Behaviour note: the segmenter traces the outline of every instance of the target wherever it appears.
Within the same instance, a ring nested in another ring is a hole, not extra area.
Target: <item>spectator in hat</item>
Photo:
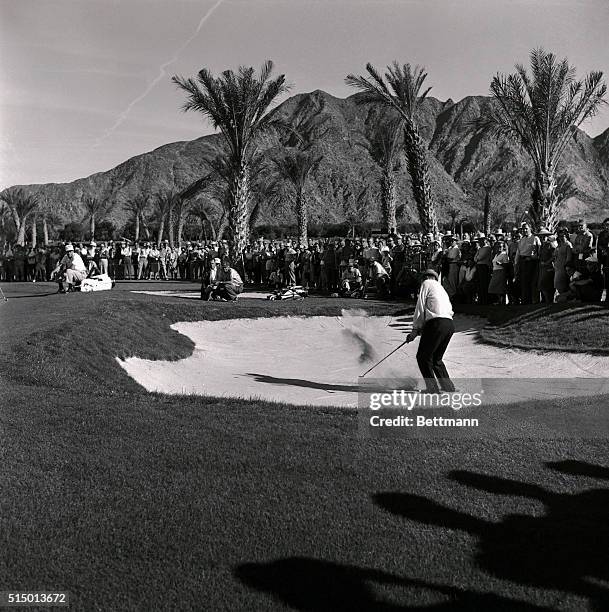
[[[351,259],[348,262],[347,267],[342,274],[341,291],[343,295],[353,296],[358,292],[362,291],[363,287],[362,282],[362,275],[355,262],[355,260]]]
[[[448,247],[445,252],[444,256],[448,269],[442,280],[442,283],[449,297],[454,297],[457,293],[459,282],[459,274],[462,255],[457,238],[452,236]]]
[[[81,282],[86,278],[87,274],[86,266],[80,254],[76,252],[73,245],[69,243],[65,246],[65,254],[53,272],[53,275],[56,276],[60,293],[65,293],[72,290],[75,284]],[[67,290],[64,286],[64,283],[67,284]]]
[[[609,218],[606,218],[603,222],[602,228],[597,238],[597,257],[599,266],[601,266],[604,279],[604,288],[606,292],[604,301],[609,302]]]
[[[573,250],[577,269],[581,271],[586,269],[586,259],[592,254],[593,250],[592,246],[593,242],[593,234],[588,230],[587,225],[583,220],[579,220],[573,244]]]
[[[220,258],[216,257],[211,258],[209,271],[203,275],[201,287],[201,299],[208,301],[212,299],[212,294],[217,285],[217,280],[221,262]]]
[[[554,267],[555,252],[557,247],[556,239],[547,228],[542,228],[538,234],[542,241],[539,253],[539,280],[538,289],[541,293],[542,297],[544,303],[549,304],[553,303],[555,290],[554,283],[555,272]]]
[[[557,231],[557,246],[553,253],[554,273],[554,289],[560,294],[566,294],[569,290],[569,275],[566,267],[572,265],[574,259],[572,246],[568,239],[569,234],[567,228],[563,228]]]
[[[488,303],[488,289],[490,281],[492,269],[492,249],[487,239],[484,234],[479,233],[478,238],[478,243],[479,247],[474,257],[476,265],[476,273],[478,281],[478,295],[479,303],[484,305]]]
[[[124,243],[124,245],[122,248],[123,274],[123,278],[126,280],[131,280],[135,278],[133,266],[132,255],[132,248],[130,244]]]
[[[508,250],[509,264],[506,268],[507,277],[508,297],[510,304],[518,304],[520,300],[520,280],[517,276],[515,264],[516,256],[518,248],[518,244],[522,236],[519,228],[515,227],[510,231],[510,238],[507,243]]]
[[[117,241],[114,244],[112,254],[112,261],[114,274],[117,279],[122,279],[124,275],[123,264],[122,250],[125,244]]]
[[[101,242],[99,250],[99,266],[101,274],[109,274],[109,267],[108,263],[109,253],[108,246],[106,242]]]
[[[580,277],[570,284],[571,292],[575,294],[576,299],[585,302],[600,302],[603,290],[603,279],[598,264],[598,260],[595,254],[585,259],[586,268],[580,273]]]
[[[375,284],[378,297],[383,298],[388,297],[389,293],[390,278],[387,271],[379,261],[373,259],[368,261],[369,271],[369,277]]]
[[[239,295],[243,290],[243,282],[237,271],[231,267],[230,262],[226,259],[217,274],[216,280],[212,286],[211,298],[221,301],[236,301]]]
[[[539,253],[541,246],[541,242],[538,236],[534,235],[529,224],[523,224],[524,236],[519,241],[515,261],[515,276],[520,278],[521,297],[523,304],[530,304],[538,302],[538,279]]]
[[[499,300],[501,304],[506,304],[508,291],[507,280],[507,269],[509,265],[508,247],[504,241],[496,243],[499,245],[497,251],[494,255],[492,261],[492,273],[488,289],[488,293],[492,295],[498,296]]]

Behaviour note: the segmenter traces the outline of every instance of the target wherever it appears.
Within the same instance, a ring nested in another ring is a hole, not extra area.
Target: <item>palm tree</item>
[[[369,141],[365,141],[363,145],[368,151],[371,157],[381,169],[380,186],[382,221],[382,231],[388,234],[396,232],[397,223],[397,210],[395,172],[400,169],[400,159],[399,154],[403,146],[403,139],[402,134],[404,126],[402,119],[385,120],[380,124]]]
[[[138,242],[140,233],[141,224],[144,220],[149,204],[149,199],[140,194],[127,201],[125,205],[125,209],[132,214],[135,224],[135,233],[134,238],[135,242]]]
[[[261,171],[257,173],[257,177],[252,186],[252,195],[253,205],[250,212],[249,219],[249,224],[250,232],[254,228],[261,214],[265,208],[275,210],[284,196],[284,191],[283,186],[275,174],[261,169]]]
[[[451,230],[452,234],[455,234],[456,230],[456,222],[457,218],[460,214],[460,209],[455,207],[454,207],[447,209],[447,214],[449,215],[451,222]]]
[[[237,71],[227,70],[215,78],[206,67],[200,71],[196,79],[174,76],[172,81],[187,93],[187,101],[183,107],[185,111],[196,110],[210,120],[214,128],[219,129],[223,138],[226,164],[229,169],[229,224],[231,257],[234,262],[238,260],[246,245],[251,191],[250,186],[251,177],[250,166],[252,157],[256,152],[258,138],[274,124],[269,108],[278,97],[290,89],[285,82],[285,74],[272,79],[273,62],[266,61],[257,76],[253,67],[240,67]]]
[[[172,189],[167,189],[160,192],[156,195],[154,202],[155,215],[159,223],[157,238],[157,246],[160,246],[163,236],[167,220],[175,203],[178,198],[178,194]]]
[[[9,209],[17,232],[17,244],[21,246],[25,246],[26,227],[30,217],[35,214],[39,203],[37,195],[26,193],[22,188],[12,187],[3,191],[0,195],[0,199],[5,202]]]
[[[364,177],[361,179],[355,179],[342,187],[339,191],[339,199],[341,212],[348,226],[348,233],[355,238],[355,230],[358,223],[364,223],[369,219],[371,206],[374,194],[369,181]]]
[[[420,222],[424,232],[438,233],[436,210],[430,183],[427,156],[427,147],[419,132],[415,116],[417,109],[432,88],[421,91],[427,74],[422,67],[405,64],[401,66],[396,62],[392,63],[383,77],[369,62],[366,66],[369,77],[351,75],[346,76],[345,83],[362,91],[363,95],[359,98],[359,102],[379,104],[397,110],[403,122],[404,149],[407,162],[407,168],[411,178],[413,195],[416,204]]]
[[[96,221],[99,220],[112,209],[114,203],[109,201],[100,199],[92,196],[85,196],[82,201],[84,207],[86,211],[86,217],[89,221],[90,231],[90,239],[94,241],[95,235]]]
[[[557,166],[568,143],[583,122],[597,113],[601,105],[605,103],[606,85],[603,80],[603,73],[599,71],[590,72],[583,80],[576,80],[575,71],[566,58],[559,62],[555,55],[539,48],[530,53],[531,76],[521,64],[515,65],[516,73],[508,75],[498,74],[493,78],[490,88],[495,104],[491,105],[477,123],[478,127],[505,137],[520,145],[532,160],[534,169],[534,185],[532,193],[532,204],[529,215],[537,228],[545,226],[553,230],[558,220]]]
[[[277,174],[288,186],[293,195],[297,219],[299,243],[303,246],[308,245],[308,205],[306,191],[308,180],[314,169],[318,166],[324,157],[311,151],[305,151],[294,148],[286,148],[281,154],[273,158]]]

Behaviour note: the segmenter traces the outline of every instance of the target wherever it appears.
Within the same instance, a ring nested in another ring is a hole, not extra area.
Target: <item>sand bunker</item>
[[[356,406],[358,377],[372,365],[401,343],[411,327],[411,317],[368,317],[362,312],[345,311],[341,317],[284,317],[176,323],[171,328],[192,339],[196,347],[190,357],[177,361],[147,360],[138,358],[118,359],[121,366],[140,384],[148,390],[172,394],[192,394],[242,398],[259,398],[297,404],[343,406]],[[604,377],[609,373],[609,357],[554,352],[540,353],[495,347],[480,343],[477,332],[484,324],[483,318],[455,317],[456,331],[445,357],[447,367],[453,379],[500,379],[510,382],[517,378],[532,379],[557,378],[550,382],[520,382],[512,387],[510,401],[590,394],[594,392],[609,392],[606,382],[597,380],[594,386],[590,379]],[[367,378],[382,379],[393,388],[423,388],[415,358],[418,340],[404,347],[373,371]],[[582,385],[578,385],[567,379],[582,379]]]

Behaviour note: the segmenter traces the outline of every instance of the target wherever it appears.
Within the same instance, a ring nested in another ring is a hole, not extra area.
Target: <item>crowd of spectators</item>
[[[362,297],[372,293],[379,297],[415,298],[418,287],[418,274],[431,267],[437,271],[444,287],[454,302],[488,304],[492,303],[523,304],[572,300],[599,301],[609,283],[609,218],[596,238],[581,221],[572,235],[566,227],[559,227],[554,234],[544,228],[535,234],[526,222],[506,233],[500,229],[491,234],[415,234],[329,239],[311,239],[306,246],[290,239],[267,240],[260,238],[248,244],[238,261],[231,262],[249,286],[273,289],[295,285],[303,286],[311,292]],[[179,247],[143,241],[135,244],[125,241],[78,244],[74,246],[85,262],[94,261],[100,272],[118,280],[182,280],[207,284],[211,273],[229,256],[228,242],[222,241],[186,242]],[[5,245],[0,254],[0,281],[47,281],[63,254],[64,245],[33,248]]]

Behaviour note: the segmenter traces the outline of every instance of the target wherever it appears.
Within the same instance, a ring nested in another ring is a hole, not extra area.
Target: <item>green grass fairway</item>
[[[168,329],[174,321],[286,315],[340,314],[341,308],[363,308],[378,314],[404,312],[406,305],[313,298],[297,303],[250,300],[224,304],[129,293],[130,288],[168,289],[172,283],[121,283],[112,292],[84,295],[49,295],[54,285],[2,285],[10,301],[0,304],[0,451],[1,455],[0,590],[70,590],[73,610],[299,610],[316,611],[481,610],[607,610],[609,605],[609,453],[606,440],[493,440],[443,441],[358,439],[356,413],[350,410],[305,408],[261,402],[149,394],[131,380],[113,357],[184,358],[193,349],[188,339]],[[609,403],[607,397],[577,400],[582,408]]]

